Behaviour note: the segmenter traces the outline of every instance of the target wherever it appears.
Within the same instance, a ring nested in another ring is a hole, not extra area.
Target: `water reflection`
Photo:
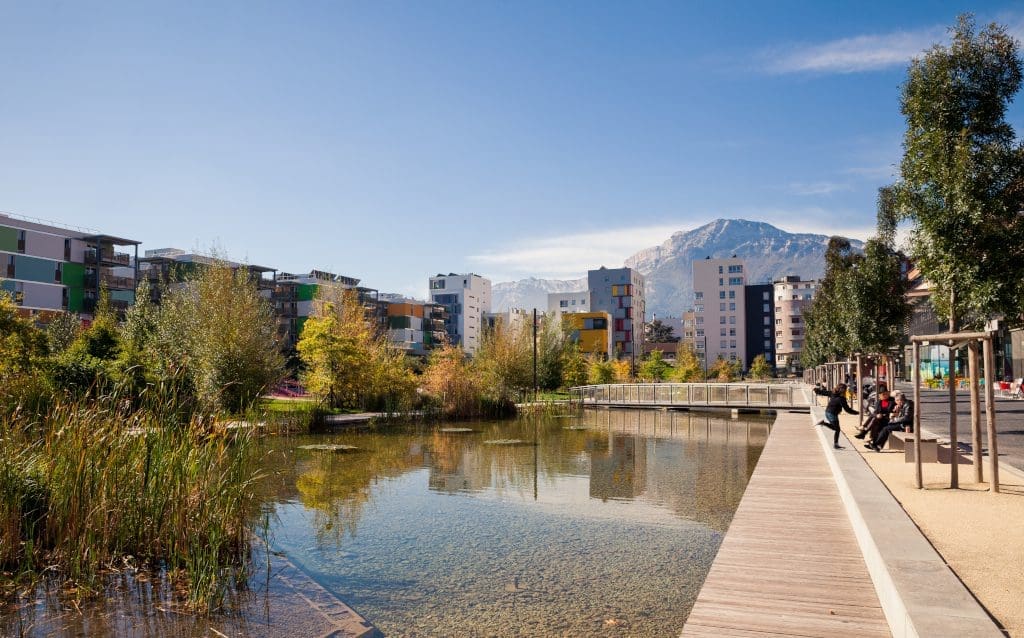
[[[315,441],[356,446],[360,451],[342,454],[298,450],[312,439],[273,440],[267,494],[277,513],[273,542],[315,578],[390,634],[432,635],[594,633],[611,617],[631,635],[658,635],[681,628],[768,435],[770,419],[763,417],[736,419],[709,413],[595,410],[576,418],[544,418],[468,424],[473,432],[455,433],[424,426],[318,436]],[[515,439],[526,444],[498,445],[485,442]]]

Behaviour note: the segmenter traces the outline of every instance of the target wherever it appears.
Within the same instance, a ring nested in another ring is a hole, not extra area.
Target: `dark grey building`
[[[762,284],[748,285],[744,287],[746,359],[744,363],[745,369],[749,369],[754,358],[759,354],[764,356],[767,363],[774,369],[774,341],[773,334],[775,323],[774,303],[772,299],[773,291],[773,284]]]

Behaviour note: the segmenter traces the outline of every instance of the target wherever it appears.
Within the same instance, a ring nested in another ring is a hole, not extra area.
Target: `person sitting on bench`
[[[868,441],[873,441],[878,434],[889,422],[890,416],[894,407],[894,403],[887,388],[881,387],[877,396],[877,400],[872,407],[869,408],[870,415],[860,432],[855,435],[855,438],[862,439],[866,437]]]
[[[865,447],[880,452],[884,447],[892,431],[913,431],[914,411],[914,402],[906,397],[901,391],[894,391],[895,401],[893,411],[886,426],[880,429],[878,433]]]

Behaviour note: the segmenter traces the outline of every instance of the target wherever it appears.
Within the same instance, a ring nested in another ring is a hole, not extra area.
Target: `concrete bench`
[[[905,463],[915,462],[914,436],[914,432],[903,432],[895,431],[890,433],[888,444],[889,449],[898,450],[903,450],[905,455]],[[938,437],[922,429],[921,436],[921,455],[923,463],[938,462]]]

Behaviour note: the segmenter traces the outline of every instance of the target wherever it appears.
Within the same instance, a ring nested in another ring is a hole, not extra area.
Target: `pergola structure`
[[[915,407],[914,422],[915,478],[918,489],[923,487],[921,456],[920,399],[920,347],[934,342],[949,346],[951,364],[949,378],[949,421],[951,456],[951,468],[950,487],[956,489],[959,485],[958,471],[957,416],[956,408],[957,404],[955,374],[952,363],[954,350],[968,346],[968,362],[972,409],[972,445],[975,482],[983,481],[982,454],[982,442],[980,420],[978,380],[978,343],[982,343],[986,415],[990,468],[990,492],[999,493],[998,455],[997,436],[995,424],[994,389],[994,357],[992,332],[956,332],[911,336],[910,340],[913,347],[913,378]]]

